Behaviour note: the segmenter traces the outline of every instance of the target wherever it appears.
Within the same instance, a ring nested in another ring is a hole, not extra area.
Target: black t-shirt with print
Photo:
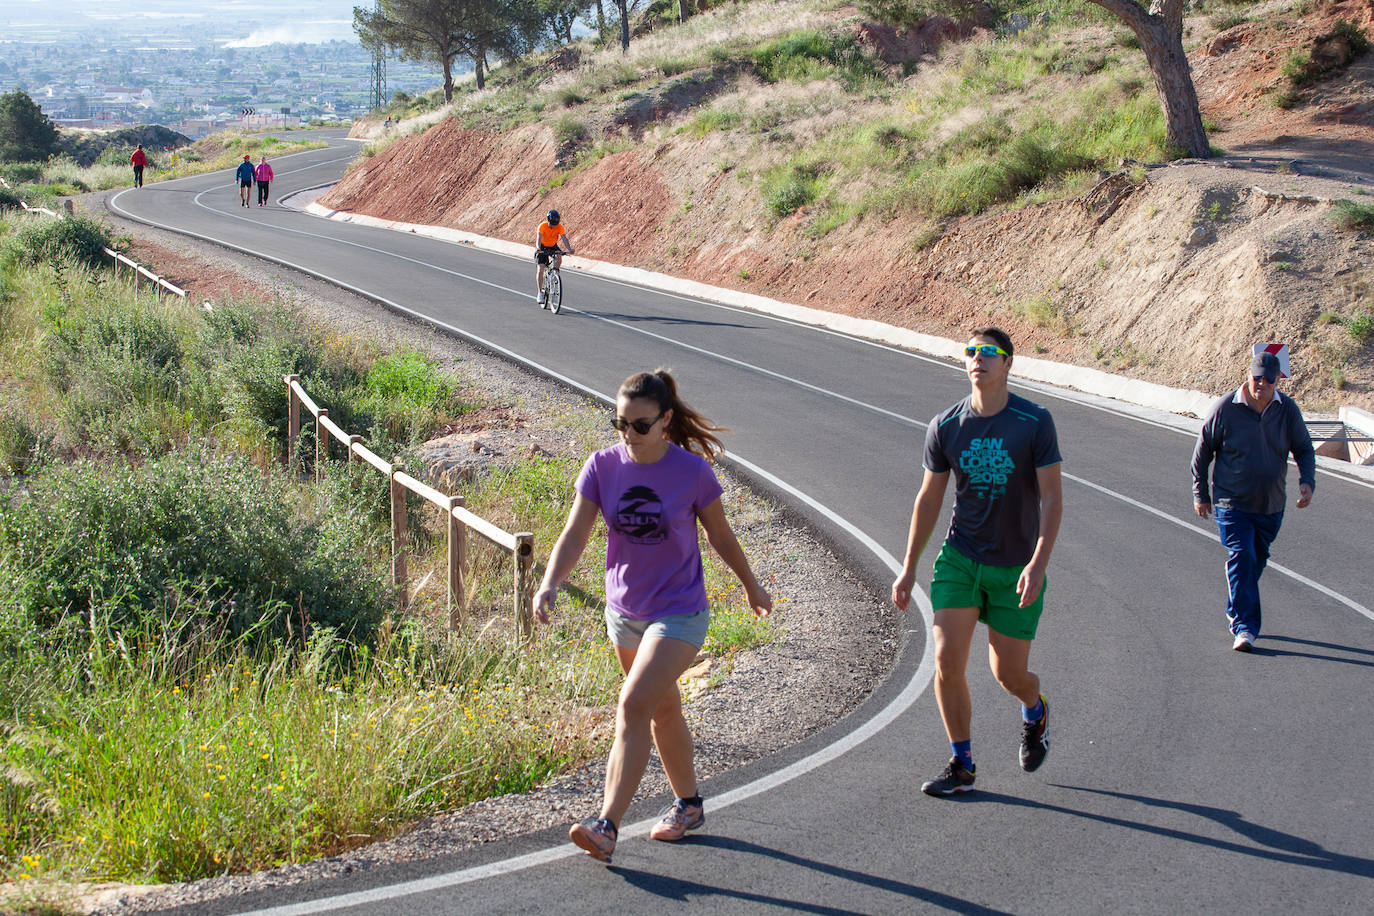
[[[1047,409],[1012,393],[1006,407],[994,416],[982,417],[972,412],[969,397],[936,416],[927,428],[923,466],[936,474],[952,471],[956,485],[953,513],[946,540],[951,546],[975,562],[997,566],[1024,566],[1032,557],[1039,532],[1040,504],[1037,469],[1061,462],[1054,423]]]

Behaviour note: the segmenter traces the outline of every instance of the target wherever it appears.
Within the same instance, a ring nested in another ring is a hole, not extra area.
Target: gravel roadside
[[[782,508],[752,493],[726,470],[721,475],[734,525],[762,582],[772,579],[775,594],[786,598],[775,613],[776,637],[769,645],[737,657],[716,685],[689,700],[688,715],[695,725],[698,774],[705,779],[794,744],[856,708],[889,671],[900,646],[900,624],[883,595],[875,593]],[[370,338],[387,347],[406,346],[429,353],[444,365],[486,389],[492,399],[510,404],[528,420],[552,403],[566,410],[605,411],[548,380],[372,302],[295,271],[182,236],[112,217],[115,227],[134,238],[134,257],[202,299],[225,295],[277,295],[295,302],[310,319],[338,330],[339,335]],[[346,874],[381,864],[447,855],[595,814],[604,776],[604,761],[595,761],[559,777],[535,792],[487,799],[419,823],[402,835],[327,859],[260,872],[157,887],[105,886],[83,889],[82,910],[113,916],[189,906],[208,900]],[[668,787],[656,760],[652,761],[638,798],[666,795]],[[103,211],[103,195],[92,195],[85,205]]]

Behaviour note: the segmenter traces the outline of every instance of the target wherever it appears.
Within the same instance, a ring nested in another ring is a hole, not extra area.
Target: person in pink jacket
[[[256,169],[254,175],[258,189],[258,206],[265,206],[268,201],[268,187],[274,176],[272,168],[263,155]]]

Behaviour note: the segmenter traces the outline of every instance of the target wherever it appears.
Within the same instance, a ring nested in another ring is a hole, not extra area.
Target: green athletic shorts
[[[1043,607],[1044,593],[1048,584],[1048,578],[1033,604],[1025,608],[1019,607],[1020,598],[1015,588],[1023,567],[1006,567],[986,565],[971,560],[945,542],[935,561],[930,595],[934,609],[972,607],[979,608],[979,619],[992,629],[1008,637],[1030,640],[1034,638]]]

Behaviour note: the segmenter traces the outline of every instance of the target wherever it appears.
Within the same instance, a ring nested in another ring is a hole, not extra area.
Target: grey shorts
[[[605,614],[608,637],[615,646],[627,649],[638,649],[642,640],[646,638],[672,638],[686,642],[700,649],[704,644],[709,625],[709,608],[695,613],[669,616],[652,621],[637,620],[624,617],[608,607]]]

